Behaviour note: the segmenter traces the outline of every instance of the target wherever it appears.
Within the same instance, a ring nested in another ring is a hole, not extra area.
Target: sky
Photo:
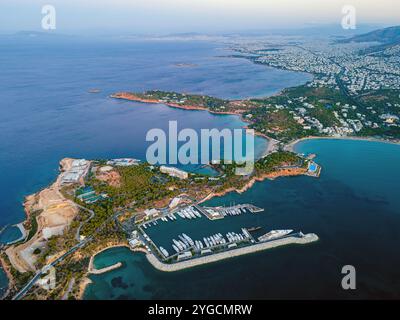
[[[353,5],[356,9],[358,23],[369,24],[400,25],[400,0],[240,0],[0,0],[0,33],[7,33],[25,30],[41,31],[41,22],[43,17],[41,10],[44,5],[53,5],[56,10],[56,32],[65,33],[91,33],[160,34],[192,32],[211,33],[271,29],[278,28],[285,29],[296,28],[313,24],[340,24],[343,16],[342,9],[344,5]]]

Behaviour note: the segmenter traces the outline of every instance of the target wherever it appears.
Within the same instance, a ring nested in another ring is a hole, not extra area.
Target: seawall
[[[159,261],[153,254],[149,253],[146,256],[149,262],[157,269],[161,271],[168,272],[172,272],[182,270],[189,268],[235,257],[243,255],[262,251],[286,245],[295,244],[306,244],[318,241],[318,235],[312,233],[308,234],[301,238],[297,237],[288,237],[267,242],[259,243],[253,245],[218,253],[202,257],[192,259],[180,262],[170,264],[166,264]]]

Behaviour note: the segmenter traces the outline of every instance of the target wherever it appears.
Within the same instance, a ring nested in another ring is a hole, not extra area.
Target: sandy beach
[[[385,143],[389,144],[400,145],[400,141],[394,140],[392,140],[394,141],[377,138],[369,137],[355,137],[351,136],[345,137],[326,137],[312,136],[308,136],[310,137],[306,137],[299,139],[297,139],[285,145],[284,150],[286,151],[295,152],[295,146],[302,141],[323,139],[324,140],[346,140],[365,141],[374,142]]]

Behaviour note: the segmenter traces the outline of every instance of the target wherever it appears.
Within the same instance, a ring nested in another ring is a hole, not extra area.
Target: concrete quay
[[[311,233],[305,235],[302,237],[291,236],[275,240],[255,244],[240,248],[234,249],[205,256],[191,259],[184,261],[168,264],[162,263],[153,253],[147,253],[146,256],[149,262],[158,270],[166,272],[172,272],[181,270],[218,261],[243,255],[262,251],[286,245],[294,244],[298,244],[302,245],[318,241],[318,235]]]

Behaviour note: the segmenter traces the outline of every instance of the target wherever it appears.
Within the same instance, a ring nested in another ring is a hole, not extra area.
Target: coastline
[[[8,265],[4,260],[2,256],[0,254],[0,268],[3,270],[7,277],[8,281],[8,285],[6,290],[4,294],[0,298],[0,300],[2,300],[6,298],[10,293],[11,291],[15,286],[15,281],[9,269]]]
[[[272,180],[282,177],[298,176],[306,173],[307,169],[303,168],[297,169],[285,169],[278,172],[270,173],[266,173],[259,176],[252,177],[243,187],[239,189],[234,187],[226,189],[220,192],[215,193],[211,193],[201,200],[200,199],[199,204],[203,203],[215,197],[222,197],[229,193],[234,192],[241,194],[253,187],[256,182],[262,182],[267,179]]]
[[[24,203],[24,207],[26,215],[26,220],[21,224],[29,224],[34,212],[39,212],[35,217],[37,225],[35,232],[29,240],[20,244],[12,245],[8,246],[5,252],[13,267],[17,270],[22,273],[29,271],[36,272],[35,264],[35,257],[31,248],[40,246],[45,239],[42,231],[47,228],[51,233],[54,228],[67,228],[78,213],[78,208],[76,204],[63,196],[60,191],[61,187],[61,181],[63,173],[71,167],[73,160],[72,158],[65,158],[60,161],[60,172],[57,177],[56,181],[49,186],[34,194],[27,196]]]
[[[221,197],[231,192],[243,193],[251,188],[256,182],[260,182],[266,179],[272,179],[288,176],[295,176],[304,174],[307,170],[293,169],[286,169],[279,172],[264,174],[251,178],[241,189],[233,188],[229,188],[217,193],[211,193],[205,198],[198,203],[202,203],[215,197]],[[395,144],[400,145],[399,141],[393,141],[370,137],[337,137],[312,136],[294,140],[286,145],[285,145],[284,149],[288,151],[294,151],[295,146],[302,141],[314,139],[352,140],[359,140]],[[152,103],[163,104],[169,107],[178,108],[186,110],[192,110],[207,111],[213,114],[228,115],[235,115],[240,117],[243,122],[251,123],[250,119],[244,119],[241,113],[229,112],[213,112],[206,108],[187,106],[181,106],[162,102],[146,101],[138,101],[145,103]],[[263,156],[264,157],[274,151],[280,142],[269,137],[264,134],[255,131],[255,135],[263,136],[265,138],[270,140]],[[30,210],[29,200],[33,201],[33,198],[38,195],[43,191],[50,189],[52,189],[52,185],[37,193],[27,197],[27,200],[25,204],[25,211],[27,215],[27,218],[24,223],[29,220],[31,214]],[[93,283],[87,276],[92,269],[89,269],[88,272],[79,285],[79,297],[82,298],[88,284]],[[118,244],[116,245],[108,246],[95,253],[91,258],[91,264],[96,255],[106,250],[116,247],[130,247],[125,244]],[[112,270],[121,266],[117,264],[100,270],[104,272]],[[11,278],[8,272],[6,274],[10,281],[9,286],[9,291],[12,287]],[[139,249],[135,250],[130,249],[133,251],[144,251]],[[37,233],[41,227],[39,224]],[[123,99],[125,98],[117,97],[119,99]],[[2,264],[5,261],[0,261]],[[56,184],[58,179],[57,177]]]
[[[390,144],[395,145],[400,145],[400,141],[394,140],[393,141],[379,138],[369,137],[363,137],[349,136],[345,137],[345,136],[341,137],[319,136],[308,136],[310,137],[306,137],[294,140],[285,145],[284,150],[287,151],[291,152],[295,152],[295,148],[297,144],[303,141],[312,140],[316,140],[320,139],[327,140],[346,140],[361,141],[374,142]]]
[[[92,284],[93,282],[89,277],[89,275],[93,273],[89,272],[92,270],[93,266],[93,262],[96,256],[102,252],[112,248],[123,247],[131,248],[126,244],[121,244],[123,243],[119,244],[114,244],[106,246],[100,249],[93,254],[91,255],[88,268],[87,267],[86,273],[83,277],[79,284],[79,291],[77,295],[78,300],[82,300],[86,289],[88,285]]]
[[[27,220],[24,221],[14,225],[12,226],[15,227],[19,229],[21,233],[21,237],[20,237],[17,239],[7,243],[7,245],[12,245],[21,241],[25,241],[28,236],[28,233],[24,226],[24,224]],[[29,219],[28,213],[27,215],[27,219]]]
[[[91,274],[101,274],[118,268],[122,265],[121,261],[108,267],[97,270],[99,272],[91,272],[93,267],[93,261],[97,255],[104,251],[114,248],[121,247],[125,247],[134,253],[136,252],[140,252],[145,254],[148,261],[155,269],[165,272],[173,272],[182,270],[193,267],[223,260],[244,255],[258,252],[287,245],[296,244],[303,245],[318,241],[319,237],[315,234],[306,234],[303,238],[293,237],[293,236],[253,245],[228,251],[218,253],[208,256],[201,257],[186,261],[174,263],[175,264],[165,264],[159,261],[154,255],[143,248],[137,248],[133,249],[129,246],[125,244],[115,244],[103,248],[92,255],[90,261],[87,274],[79,284],[79,290],[78,299],[82,300],[86,289],[88,285],[94,283],[88,276]]]
[[[147,99],[141,98],[133,94],[124,92],[119,92],[109,95],[110,99],[111,98],[122,100],[137,102],[145,104],[157,104],[166,105],[167,107],[185,110],[196,111],[206,111],[214,115],[229,115],[238,116],[240,120],[244,123],[251,124],[253,123],[250,119],[244,118],[242,112],[214,111],[206,107],[195,106],[189,105],[181,105],[173,103],[164,102],[159,100],[153,99]],[[268,145],[266,149],[262,154],[262,158],[273,152],[277,150],[277,145],[281,142],[277,140],[270,137],[263,133],[254,130],[254,135],[259,136],[264,138],[268,141]],[[248,129],[248,125],[243,125],[242,128],[244,129]],[[230,100],[231,102],[240,101],[240,100]],[[246,100],[248,99],[241,99]]]
[[[86,274],[81,281],[79,285],[79,289],[78,298],[80,300],[82,300],[86,289],[88,285],[89,285],[94,282],[89,278],[90,273],[91,274],[99,274],[99,273],[93,272],[92,273],[94,267],[93,265],[95,257],[99,254],[105,251],[113,248],[124,247],[129,249],[134,252],[140,252],[147,253],[147,251],[143,249],[138,248],[136,249],[132,249],[128,244],[124,243],[120,243],[118,244],[114,244],[108,245],[100,249],[91,255],[91,256],[88,268]],[[122,265],[121,261],[111,266],[98,270],[96,269],[98,271],[103,271],[101,273],[104,273],[118,268],[122,266]]]
[[[239,116],[242,114],[238,112],[218,111],[213,111],[206,107],[195,106],[189,105],[180,105],[175,103],[165,102],[159,100],[153,99],[147,99],[141,98],[133,94],[122,92],[118,92],[109,96],[111,98],[130,101],[143,103],[148,104],[162,104],[172,108],[187,110],[198,111],[207,111],[212,114],[221,115],[235,115]],[[237,101],[236,99],[231,101]]]
[[[122,264],[119,262],[112,265],[111,266],[100,269],[96,269],[94,266],[94,260],[97,255],[107,250],[112,248],[123,247],[130,248],[129,245],[125,244],[114,244],[105,247],[95,252],[97,253],[92,254],[89,263],[88,270],[88,274],[98,274],[107,272],[120,267]]]

